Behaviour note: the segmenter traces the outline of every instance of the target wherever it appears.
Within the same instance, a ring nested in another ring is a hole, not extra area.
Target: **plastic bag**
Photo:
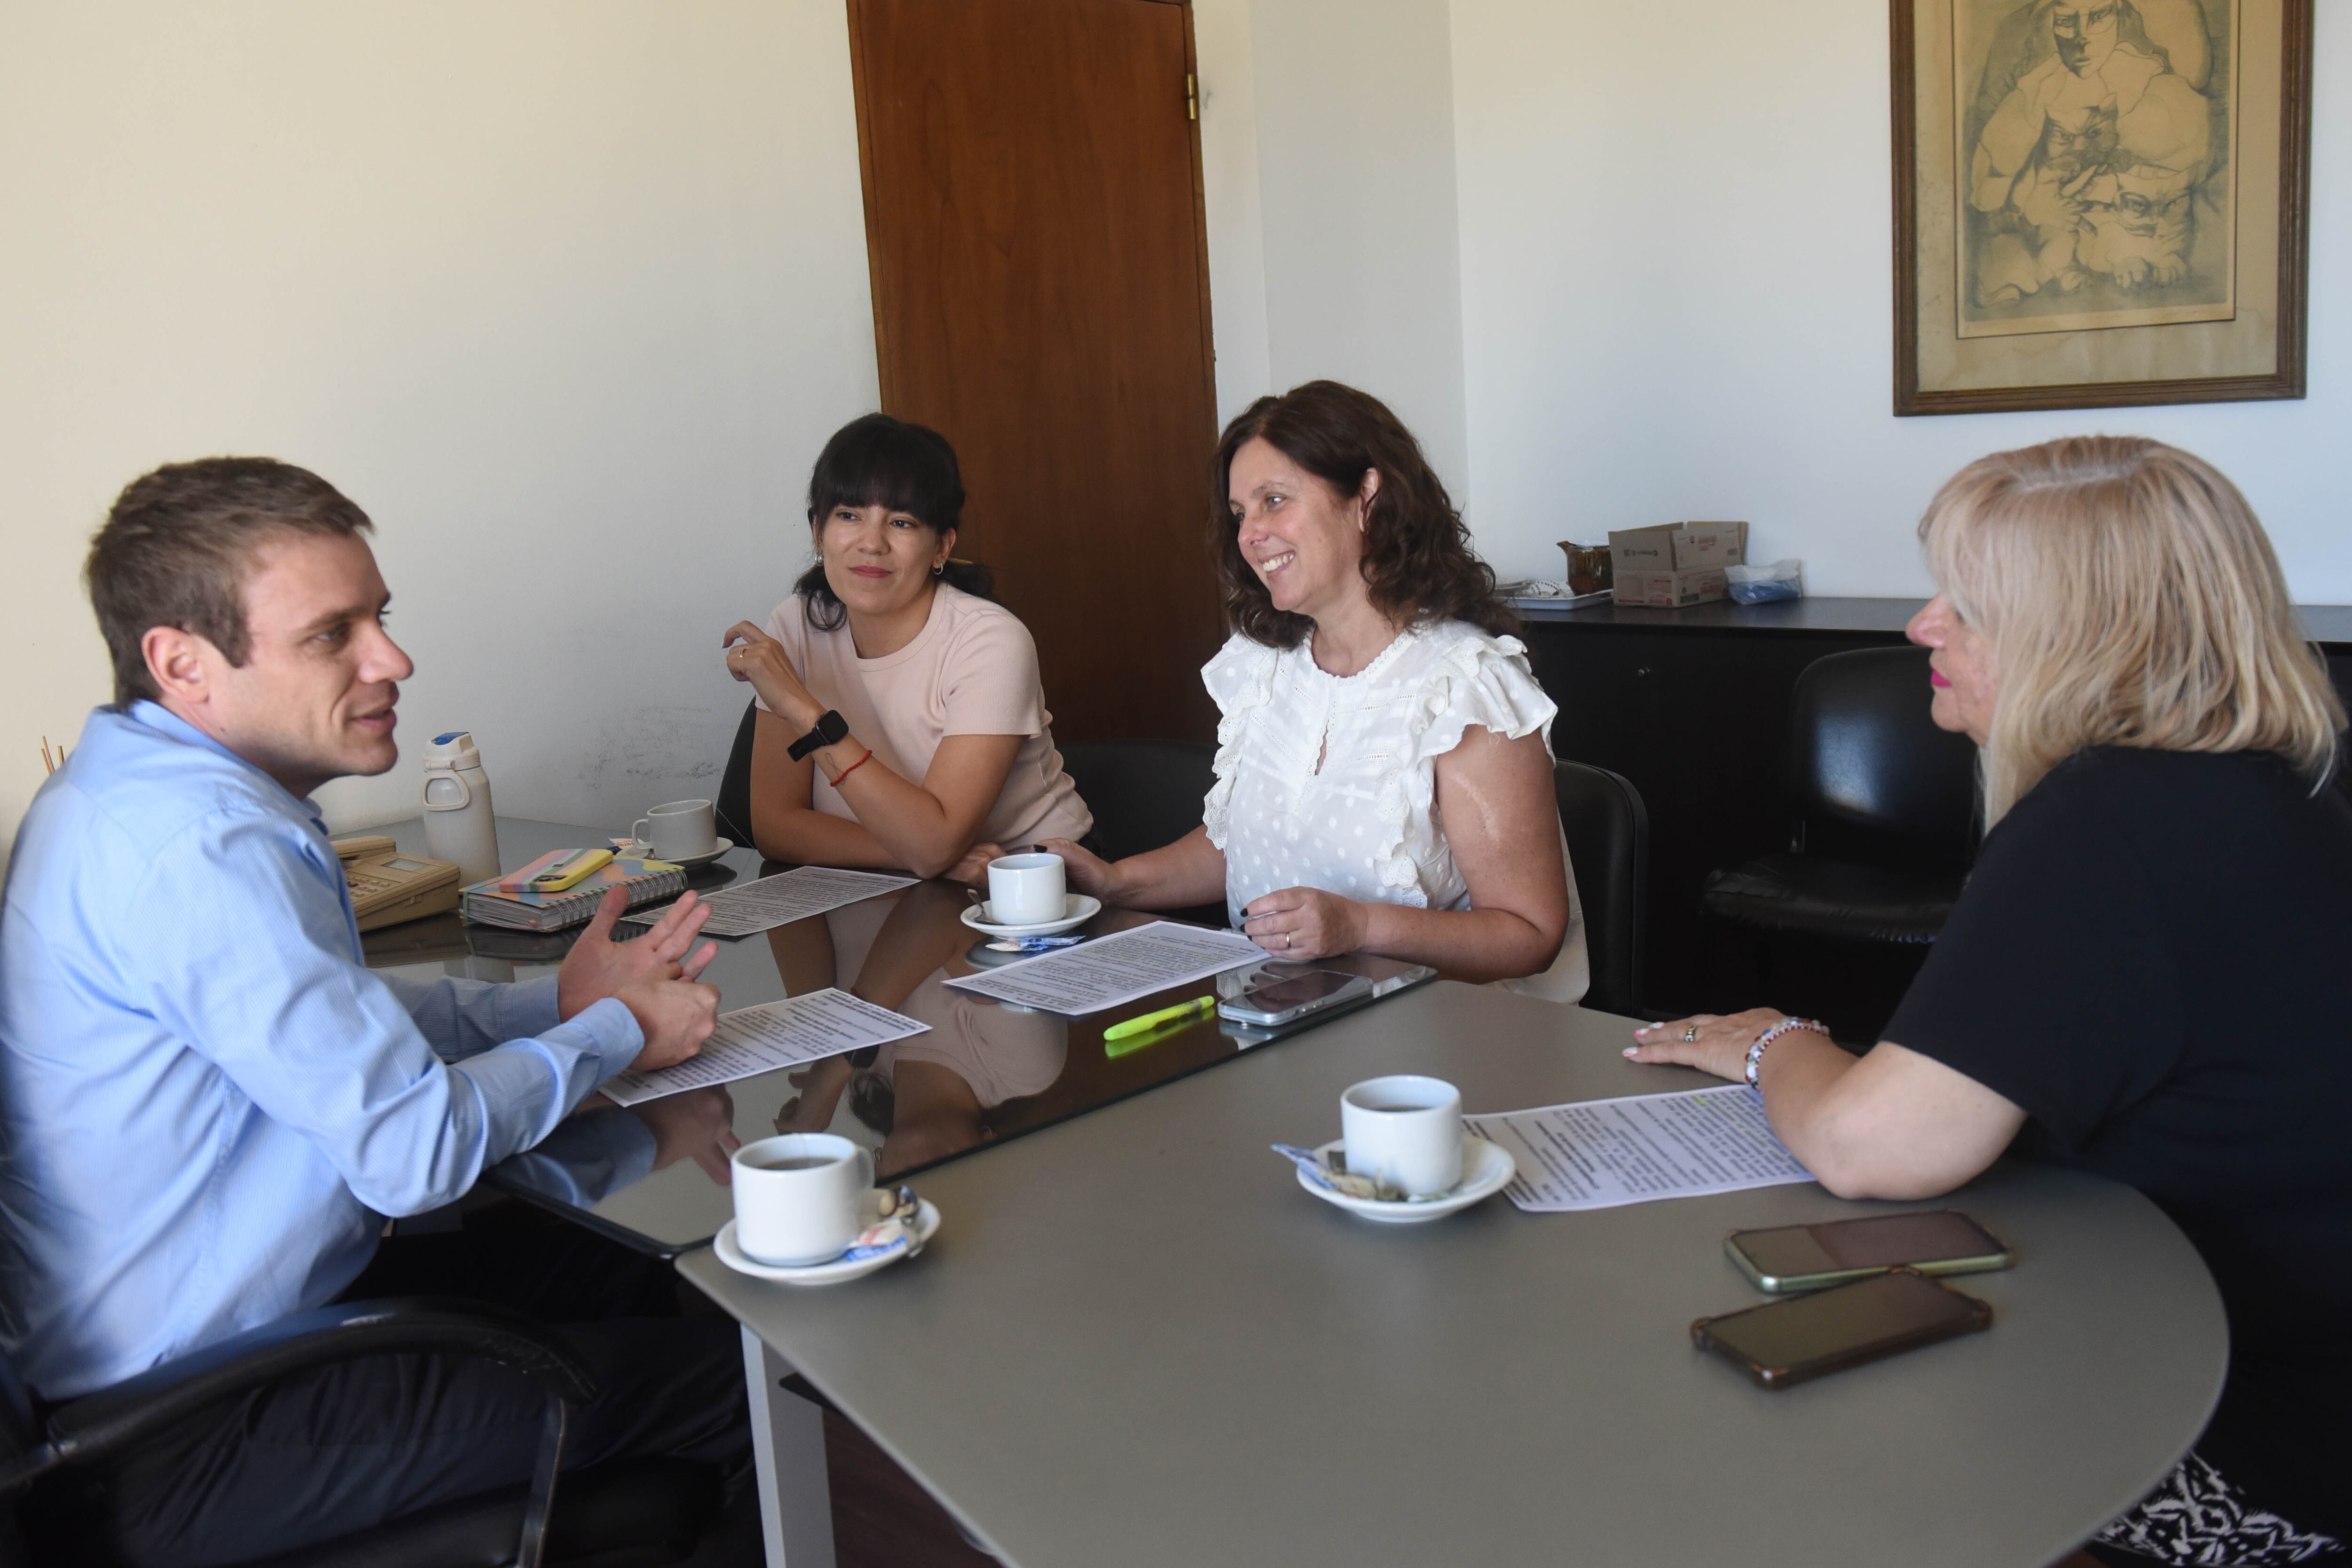
[[[1801,598],[1803,594],[1801,559],[1790,558],[1762,566],[1735,565],[1725,568],[1729,594],[1736,601],[1749,604]]]

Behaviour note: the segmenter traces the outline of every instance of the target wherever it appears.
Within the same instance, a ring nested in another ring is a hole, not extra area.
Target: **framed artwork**
[[[1895,413],[1905,415],[2304,397],[2313,0],[1892,0],[1895,287]]]

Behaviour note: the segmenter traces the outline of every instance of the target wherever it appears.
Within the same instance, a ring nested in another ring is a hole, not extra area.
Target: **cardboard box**
[[[1728,598],[1728,588],[1725,570],[1718,566],[1683,571],[1627,571],[1621,567],[1615,572],[1613,592],[1616,604],[1675,608]]]
[[[1608,537],[1614,577],[1621,583],[1628,576],[1654,572],[1672,572],[1675,569],[1673,538],[1678,525],[1668,524],[1625,530],[1611,530]]]
[[[1684,572],[1745,563],[1746,522],[1684,522],[1610,532],[1609,540],[1614,571],[1621,578],[1629,573]]]
[[[1743,521],[1727,522],[1685,522],[1677,527],[1673,537],[1675,570],[1678,571],[1745,563],[1745,549],[1748,524]]]

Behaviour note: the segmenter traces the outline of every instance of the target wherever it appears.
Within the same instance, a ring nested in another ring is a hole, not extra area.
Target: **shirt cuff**
[[[496,1035],[500,1040],[535,1038],[548,1034],[562,1022],[560,1013],[559,992],[560,976],[552,974],[533,979],[505,984],[497,987],[498,1008]]]
[[[537,1037],[570,1045],[597,1059],[593,1087],[599,1087],[629,1067],[645,1047],[645,1038],[641,1028],[627,1005],[611,997],[601,999],[563,1022],[538,1031]]]

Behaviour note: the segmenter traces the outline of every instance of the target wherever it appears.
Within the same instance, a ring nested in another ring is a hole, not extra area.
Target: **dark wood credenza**
[[[1701,888],[1708,873],[1786,845],[1792,814],[1782,783],[1790,702],[1798,673],[1816,657],[1850,649],[1897,645],[1920,600],[1813,598],[1751,607],[1722,601],[1677,611],[1601,605],[1581,610],[1523,609],[1524,632],[1536,676],[1560,707],[1552,733],[1556,755],[1611,768],[1631,779],[1642,795],[1651,821],[1644,962],[1645,998],[1654,1009],[1679,1012],[1707,1005],[1701,971]],[[2352,605],[2305,607],[2305,628],[2325,651],[2336,685],[2352,706]]]

